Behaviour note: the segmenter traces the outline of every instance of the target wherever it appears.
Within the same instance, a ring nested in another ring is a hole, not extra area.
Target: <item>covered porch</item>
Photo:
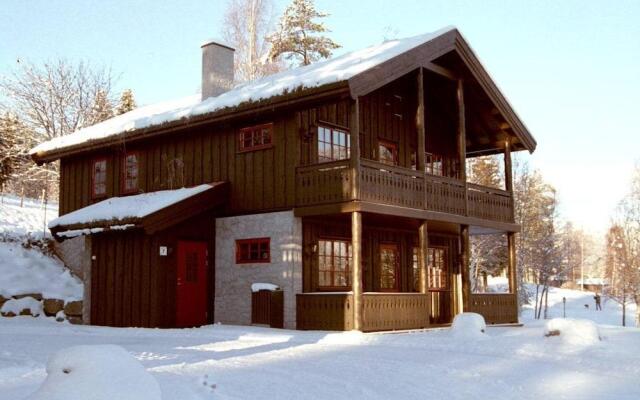
[[[486,233],[488,231],[454,223],[389,216],[365,212],[352,212],[339,215],[303,218],[303,292],[296,295],[297,330],[343,330],[380,331],[418,329],[448,325],[459,312],[470,311],[482,314],[489,324],[517,323],[517,293],[512,288],[504,293],[473,293],[469,272],[469,233]],[[507,243],[509,288],[515,287],[514,277],[515,259],[513,233],[509,231]]]

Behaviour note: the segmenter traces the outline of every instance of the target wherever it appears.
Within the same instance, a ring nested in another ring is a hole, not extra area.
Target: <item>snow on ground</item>
[[[549,307],[548,318],[563,317],[563,305],[562,298],[566,297],[566,318],[588,319],[600,324],[613,325],[618,326],[622,325],[622,310],[621,305],[609,298],[602,296],[602,311],[595,311],[594,292],[555,288],[551,287],[549,292],[548,303]],[[627,305],[626,318],[627,326],[635,326],[635,318],[636,308],[635,304]],[[524,322],[533,320],[533,304],[524,307],[521,318]],[[527,292],[532,293],[532,302],[534,301],[535,291],[535,285],[530,285]],[[585,308],[585,304],[589,306]]]
[[[20,198],[16,196],[4,194],[0,203],[0,240],[16,240],[21,241],[24,237],[29,236],[33,239],[41,239],[45,223],[45,212],[44,208],[39,200],[24,198],[23,207],[20,207]],[[58,217],[58,203],[48,203],[46,210],[46,223]],[[45,235],[50,236],[48,229]]]
[[[19,243],[11,242],[0,242],[0,294],[6,298],[19,294],[40,293],[45,298],[54,298],[69,301],[82,299],[83,293],[83,284],[68,271],[59,259],[44,255],[38,248],[24,249]]]
[[[115,344],[121,346],[134,356],[159,383],[163,400],[236,399],[354,399],[427,398],[468,399],[472,398],[513,399],[640,399],[640,329],[600,325],[601,341],[589,344],[563,341],[558,337],[544,337],[545,323],[524,318],[524,327],[488,327],[481,341],[455,337],[447,328],[412,333],[380,334],[309,332],[215,325],[196,329],[168,330],[79,326],[55,323],[50,319],[18,317],[11,319],[0,319],[0,400],[25,398],[38,389],[45,379],[47,359],[58,350],[77,345]],[[617,311],[610,305],[601,314]]]
[[[47,378],[37,392],[30,396],[29,400],[141,400],[161,400],[160,389],[157,382],[133,356],[120,346],[112,345],[81,345],[60,350],[51,357],[46,366]]]

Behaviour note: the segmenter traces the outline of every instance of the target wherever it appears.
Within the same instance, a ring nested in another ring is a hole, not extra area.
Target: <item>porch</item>
[[[450,324],[456,314],[466,311],[481,313],[489,324],[517,323],[517,293],[513,290],[503,293],[474,293],[470,284],[469,261],[469,227],[464,225],[366,213],[353,212],[340,215],[303,218],[303,292],[296,295],[297,330],[346,330],[357,329],[365,332],[416,329]],[[509,287],[514,288],[513,273],[513,234],[509,232],[507,246],[509,250]]]
[[[356,200],[364,202],[422,210],[501,223],[513,224],[513,200],[510,192],[474,184],[450,177],[434,175],[429,173],[385,164],[372,160],[362,159],[357,174],[359,184],[356,191],[353,182],[354,173],[349,160],[345,160],[299,167],[297,171],[298,188],[297,195],[297,207],[319,206]]]

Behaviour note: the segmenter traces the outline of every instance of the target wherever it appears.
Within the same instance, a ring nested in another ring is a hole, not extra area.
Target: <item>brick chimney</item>
[[[218,41],[210,40],[201,45],[202,51],[202,100],[219,95],[229,90],[233,87],[234,77],[234,55],[235,49],[224,44]]]

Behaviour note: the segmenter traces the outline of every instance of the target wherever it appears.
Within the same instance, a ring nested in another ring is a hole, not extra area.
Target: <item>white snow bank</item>
[[[279,289],[279,286],[269,283],[252,283],[251,288],[252,292],[257,292],[263,290],[275,291]]]
[[[41,387],[26,400],[161,400],[161,395],[159,385],[153,376],[149,374],[141,364],[122,347],[114,345],[80,345],[61,350],[54,354],[49,360],[46,367],[47,377]]]
[[[42,238],[45,226],[45,222],[51,221],[58,216],[58,203],[49,203],[46,208],[46,212],[41,202],[35,199],[24,198],[23,207],[20,207],[21,200],[18,196],[3,194],[0,204],[0,238],[21,241],[24,237],[29,236],[34,239],[38,239]],[[47,229],[44,236],[49,236],[49,232]]]
[[[40,293],[45,298],[55,298],[68,301],[83,299],[83,284],[69,272],[59,260],[48,256],[35,249],[26,249],[16,243],[0,242],[0,295],[8,298],[15,295],[34,293]]]
[[[486,331],[486,324],[482,315],[475,313],[465,312],[455,316],[450,330],[452,335],[455,337],[464,338],[476,338],[485,336],[484,332]]]
[[[205,184],[194,187],[160,191],[146,193],[130,196],[116,197],[110,198],[64,215],[54,220],[49,223],[49,228],[68,225],[89,223],[95,221],[120,221],[130,218],[142,218],[155,212],[207,190],[215,186],[210,184]],[[122,225],[116,227],[122,229]]]
[[[548,337],[559,336],[565,344],[580,345],[584,346],[596,344],[600,341],[600,335],[598,327],[596,323],[590,320],[578,319],[571,319],[555,318],[545,322],[544,335]]]
[[[317,87],[346,80],[354,76],[433,39],[453,29],[452,26],[435,32],[402,39],[387,41],[381,44],[345,54],[332,59],[289,70],[260,79],[242,84],[227,92],[201,101],[200,95],[139,108],[95,125],[82,129],[70,135],[59,137],[43,143],[32,149],[30,154],[34,154],[63,149],[87,142],[103,139],[126,132],[201,115],[236,106],[248,102],[255,102],[301,89]]]
[[[17,316],[24,310],[29,310],[31,316],[38,316],[42,314],[43,310],[42,302],[28,296],[18,299],[11,299],[5,302],[0,309],[0,313],[12,313]]]

